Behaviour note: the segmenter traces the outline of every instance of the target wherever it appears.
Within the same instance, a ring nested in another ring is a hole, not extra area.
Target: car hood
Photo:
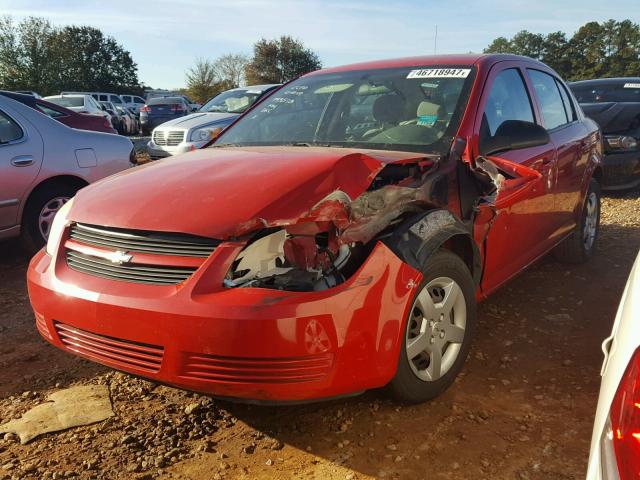
[[[581,106],[586,116],[592,118],[600,127],[604,134],[613,134],[617,133],[622,134],[638,128],[638,114],[640,111],[640,102],[602,102],[600,103],[583,103]]]
[[[162,129],[167,128],[178,128],[187,130],[201,127],[205,125],[226,121],[227,122],[237,117],[240,114],[220,113],[208,113],[205,112],[201,113],[194,113],[168,121],[157,127]]]
[[[97,182],[79,191],[69,215],[70,220],[88,224],[142,230],[186,233],[220,239],[240,236],[263,227],[288,225],[305,216],[321,201],[338,190],[353,199],[365,192],[375,177],[386,164],[393,162],[420,162],[426,155],[417,153],[307,147],[233,147],[229,148],[209,148],[166,159],[129,170]]]

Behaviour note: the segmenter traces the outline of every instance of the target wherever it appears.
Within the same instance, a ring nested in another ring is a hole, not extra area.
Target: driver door
[[[494,198],[482,205],[476,219],[475,232],[476,238],[484,247],[484,269],[481,287],[485,294],[493,291],[536,259],[550,247],[550,237],[554,229],[553,218],[556,171],[556,152],[554,146],[550,141],[547,145],[503,151],[487,158],[489,162],[505,180],[497,190]],[[539,123],[537,110],[530,94],[522,71],[516,62],[500,62],[490,74],[485,87],[476,119],[477,144],[476,156],[486,157],[486,145],[490,145],[500,125],[507,120],[515,120]]]

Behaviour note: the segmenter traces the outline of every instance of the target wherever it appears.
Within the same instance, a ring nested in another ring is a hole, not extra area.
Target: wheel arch
[[[412,217],[403,223],[385,243],[404,261],[418,270],[422,270],[427,258],[441,248],[447,249],[461,258],[468,268],[476,286],[480,283],[482,272],[482,259],[479,249],[472,236],[471,227],[464,223],[447,210],[437,209]]]
[[[21,225],[24,220],[24,215],[31,200],[41,191],[54,185],[61,185],[73,187],[79,190],[89,184],[86,180],[80,177],[72,175],[59,175],[47,178],[39,183],[30,191],[22,205],[22,209],[20,213],[20,217]]]

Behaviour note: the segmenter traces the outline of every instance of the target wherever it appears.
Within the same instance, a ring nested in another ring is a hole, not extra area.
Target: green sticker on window
[[[432,126],[436,123],[437,119],[437,115],[419,115],[418,118],[417,124],[423,126],[427,126],[431,127]]]

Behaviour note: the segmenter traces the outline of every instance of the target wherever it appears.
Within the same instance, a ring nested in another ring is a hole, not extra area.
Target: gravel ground
[[[596,257],[586,265],[568,267],[546,257],[480,306],[476,342],[463,372],[452,388],[436,401],[412,407],[391,402],[382,390],[349,399],[295,407],[260,407],[232,404],[140,380],[68,355],[41,341],[33,324],[24,282],[26,262],[13,242],[0,244],[0,394],[0,423],[19,416],[57,389],[78,384],[99,383],[109,386],[116,416],[98,424],[47,435],[21,446],[11,433],[0,439],[0,479],[49,478],[108,479],[124,478],[221,479],[252,478],[366,479],[370,478],[425,479],[584,479],[593,417],[599,385],[600,343],[609,332],[628,273],[640,246],[640,191],[604,198],[601,233]]]

